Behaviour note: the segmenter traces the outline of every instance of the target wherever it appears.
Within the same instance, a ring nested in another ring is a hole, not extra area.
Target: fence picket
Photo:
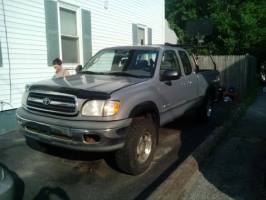
[[[255,57],[248,55],[224,55],[220,56],[214,55],[213,58],[217,66],[217,70],[220,71],[221,75],[221,85],[226,88],[233,87],[239,92],[242,97],[246,95],[249,89],[255,84],[256,80],[256,65],[257,65]],[[200,69],[211,69],[213,68],[213,64],[209,56],[198,56],[198,63],[200,67]]]

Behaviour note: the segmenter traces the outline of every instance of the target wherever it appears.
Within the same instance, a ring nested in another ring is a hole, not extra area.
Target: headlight
[[[84,104],[82,108],[82,112],[81,112],[83,116],[112,116],[119,112],[120,106],[120,102],[118,101],[113,101],[95,100],[91,100],[93,101],[88,101]]]
[[[120,106],[120,102],[118,101],[106,101],[103,109],[103,116],[112,116],[119,112]]]

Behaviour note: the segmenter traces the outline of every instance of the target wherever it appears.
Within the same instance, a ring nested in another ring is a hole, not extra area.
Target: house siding
[[[0,67],[0,101],[4,101],[9,103],[15,108],[20,107],[21,98],[25,85],[36,82],[40,80],[52,77],[54,72],[53,68],[47,66],[47,51],[46,36],[45,17],[44,0],[29,0],[25,1],[17,0],[3,0],[6,20],[4,24],[3,4],[0,0],[0,35],[2,50],[2,67]],[[164,43],[164,0],[109,0],[107,9],[104,8],[105,0],[65,0],[60,2],[68,3],[82,9],[89,10],[91,14],[92,48],[92,54],[103,48],[111,46],[128,45],[132,45],[132,23],[140,24],[152,29],[152,43],[157,44]],[[7,31],[9,51],[8,52],[5,32]],[[5,105],[4,110],[11,108]],[[10,71],[9,70],[9,59],[10,61]]]
[[[1,93],[0,100],[5,101],[11,104],[14,109],[20,106],[21,98],[25,85],[50,77],[53,72],[52,68],[47,66],[47,57],[45,27],[44,2],[39,0],[26,1],[12,0],[4,0],[4,6],[6,21],[6,27],[9,51],[11,87],[10,91],[9,81],[4,81],[5,84],[0,84],[0,89]],[[6,43],[4,43],[6,47],[2,49],[4,59],[3,66],[0,70],[8,71],[9,68],[8,63]],[[3,16],[3,12],[0,12],[0,17],[1,25],[4,25]],[[2,29],[5,28],[1,26],[1,40],[5,37]],[[4,109],[10,108],[10,106],[5,106]],[[9,79],[8,73],[5,79]],[[3,81],[1,77],[1,82]],[[9,97],[10,94],[11,100]]]
[[[4,21],[3,8],[1,2],[0,4],[0,35],[2,55],[2,65],[0,68],[0,89],[1,93],[0,97],[0,101],[9,102],[10,102],[10,86],[9,81],[10,83],[9,74],[9,63],[7,57],[7,49],[6,34],[6,30],[4,25]]]

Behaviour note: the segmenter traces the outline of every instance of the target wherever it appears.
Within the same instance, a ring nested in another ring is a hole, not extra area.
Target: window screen
[[[183,66],[185,74],[188,75],[192,73],[192,67],[189,59],[187,55],[184,51],[179,51],[179,53]]]
[[[78,40],[67,37],[62,36],[61,38],[62,48],[62,53],[63,61],[66,63],[78,63]]]
[[[78,63],[79,61],[79,53],[78,55],[79,49],[78,43],[79,39],[77,33],[76,13],[77,12],[69,10],[62,8],[60,8],[60,17],[61,37],[62,58],[64,63]]]
[[[77,36],[77,32],[76,17],[76,12],[69,10],[61,8],[60,10],[60,14],[61,30],[61,34],[64,35],[73,36]]]

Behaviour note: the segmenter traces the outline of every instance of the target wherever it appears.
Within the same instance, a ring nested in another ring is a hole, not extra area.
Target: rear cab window
[[[181,61],[182,62],[185,75],[188,75],[192,73],[192,68],[190,60],[186,53],[186,52],[180,50],[178,51]]]

